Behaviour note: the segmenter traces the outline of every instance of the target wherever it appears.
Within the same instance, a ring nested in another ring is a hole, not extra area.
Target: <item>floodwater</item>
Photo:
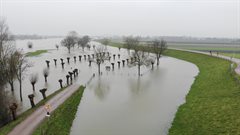
[[[33,66],[28,69],[25,73],[22,86],[23,92],[23,102],[20,102],[19,93],[19,85],[18,81],[14,81],[14,86],[15,90],[14,93],[8,93],[15,98],[19,105],[18,112],[20,113],[30,108],[31,108],[30,102],[28,98],[29,93],[35,95],[34,101],[36,103],[43,99],[42,95],[39,91],[40,89],[47,88],[46,94],[48,95],[54,92],[59,89],[60,89],[60,85],[58,81],[59,79],[63,79],[63,85],[66,85],[66,75],[75,68],[79,69],[80,75],[74,79],[73,83],[85,84],[88,79],[92,77],[93,69],[95,72],[95,67],[89,68],[88,66],[88,62],[83,60],[83,57],[81,63],[77,57],[86,53],[90,51],[81,52],[78,48],[73,49],[71,54],[68,54],[66,48],[60,46],[59,50],[56,49],[55,44],[60,44],[61,39],[52,39],[32,40],[17,40],[16,45],[17,49],[22,50],[25,52],[30,52],[43,49],[48,49],[48,52],[35,57],[27,57],[29,64],[30,62]],[[49,75],[47,79],[49,81],[45,84],[43,73],[43,69],[47,67],[46,60],[50,61]],[[29,79],[31,74],[38,74],[38,81],[35,85],[35,91],[33,91],[32,86]],[[28,41],[33,42],[33,48],[28,50],[27,43]],[[60,63],[60,58],[63,58],[65,63],[63,70]],[[57,59],[57,65],[55,66],[53,59]],[[67,63],[67,57],[70,57],[70,64]],[[75,64],[73,57],[76,56],[76,62]],[[10,91],[10,87],[8,85],[6,89]]]
[[[129,57],[128,52],[124,49],[119,50],[118,48],[108,47],[108,51],[112,54],[121,54],[120,59],[119,60],[117,55],[115,60],[107,61],[101,65],[102,76],[98,75],[97,65],[93,62],[91,67],[88,66],[88,61],[83,58],[81,62],[79,61],[78,56],[83,55],[93,54],[93,50],[85,49],[84,53],[81,49],[75,48],[69,55],[66,49],[60,46],[59,50],[55,49],[55,44],[60,44],[61,39],[45,39],[41,40],[31,40],[33,43],[33,49],[27,49],[27,42],[30,40],[21,40],[16,42],[17,48],[21,48],[24,52],[33,51],[41,49],[49,49],[49,52],[36,57],[29,57],[28,60],[33,63],[33,67],[29,68],[23,82],[23,103],[19,102],[19,87],[18,82],[15,82],[15,91],[13,95],[21,106],[18,111],[21,112],[31,107],[27,95],[33,93],[35,96],[35,101],[36,103],[43,99],[39,89],[46,88],[48,89],[47,96],[60,88],[58,80],[63,78],[63,84],[66,85],[66,75],[75,68],[79,69],[79,75],[73,82],[84,85],[87,85],[77,112],[71,131],[71,135],[151,135],[167,134],[167,133],[178,107],[185,101],[185,97],[189,90],[194,80],[194,78],[198,73],[198,68],[193,64],[184,61],[169,57],[162,57],[160,60],[160,66],[151,70],[151,67],[141,67],[141,72],[142,76],[138,78],[137,71],[137,67],[129,67],[125,64],[123,68],[122,61],[119,69],[116,62]],[[32,73],[38,73],[39,79],[36,85],[36,91],[33,91],[29,79],[29,75]],[[50,60],[50,72],[47,83],[44,82],[44,78],[42,73],[43,69],[47,67],[45,60]],[[115,69],[109,71],[105,70],[105,66],[110,66],[111,61],[115,63]],[[65,63],[65,67],[63,70],[60,64],[60,58],[63,58]],[[53,59],[57,59],[57,66],[54,66],[54,63]],[[70,57],[70,64],[67,64],[67,57]],[[92,42],[90,43],[98,46],[100,43]],[[76,64],[73,59],[73,56],[77,57]],[[94,72],[96,76],[92,78]]]
[[[162,57],[158,68],[154,66],[154,71],[149,68],[141,67],[142,77],[137,77],[137,68],[135,67],[129,68],[128,66],[117,68],[113,71],[104,71],[102,76],[96,76],[86,88],[75,118],[71,131],[71,135],[133,135],[162,135],[167,133],[178,107],[185,101],[185,97],[189,90],[194,80],[194,78],[198,73],[198,68],[193,64],[173,58],[167,57]],[[126,59],[128,56],[126,50],[122,49],[119,52],[117,48],[108,47],[111,52],[121,53],[122,58]]]

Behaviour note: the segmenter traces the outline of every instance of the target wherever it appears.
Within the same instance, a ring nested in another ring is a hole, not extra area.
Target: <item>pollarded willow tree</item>
[[[67,36],[61,41],[61,45],[67,48],[68,49],[68,53],[72,52],[71,51],[71,48],[74,48],[75,44],[76,44],[78,39],[77,34],[75,31],[70,31],[72,32],[69,32]]]
[[[159,61],[162,54],[167,48],[167,42],[164,40],[159,41],[161,40],[154,40],[151,45],[152,46],[152,50],[156,56],[157,62],[157,67],[159,65]]]
[[[38,79],[38,74],[34,73],[36,74],[31,74],[29,79],[33,89],[34,92],[35,90],[35,84],[37,83]]]
[[[104,63],[105,60],[109,60],[110,56],[108,55],[107,54],[107,49],[103,46],[97,46],[99,47],[95,47],[94,52],[94,58],[90,59],[91,61],[96,63],[98,66],[98,72],[100,76],[101,73],[101,64]]]

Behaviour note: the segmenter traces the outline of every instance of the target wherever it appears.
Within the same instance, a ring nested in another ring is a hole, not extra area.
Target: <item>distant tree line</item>
[[[65,38],[61,41],[61,45],[67,48],[68,49],[68,53],[71,53],[71,49],[75,47],[77,45],[79,49],[81,47],[84,52],[84,49],[87,48],[85,47],[90,48],[90,45],[88,44],[90,41],[91,40],[89,36],[85,35],[85,36],[80,37],[76,31],[70,31]]]

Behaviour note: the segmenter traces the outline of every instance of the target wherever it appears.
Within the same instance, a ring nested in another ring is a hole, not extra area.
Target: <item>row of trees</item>
[[[9,106],[10,100],[7,95],[7,91],[4,90],[4,87],[8,82],[10,86],[12,91],[14,91],[14,80],[17,79],[19,83],[20,87],[19,91],[20,93],[20,98],[22,102],[22,81],[24,76],[24,72],[28,69],[27,68],[31,66],[26,59],[24,54],[20,51],[16,49],[14,39],[9,30],[9,28],[5,21],[6,20],[0,20],[0,107],[0,118],[1,122],[4,121],[0,125],[3,124],[8,121],[8,114]]]
[[[157,63],[157,66],[159,66],[159,62],[163,52],[167,49],[167,42],[163,40],[156,40],[152,41],[150,45],[142,44],[140,44],[140,39],[139,37],[135,37],[129,36],[124,39],[124,47],[127,48],[130,57],[131,58],[127,59],[131,61],[128,64],[128,66],[137,66],[138,68],[138,73],[139,77],[141,74],[140,72],[141,66],[147,66],[152,65],[152,69],[155,61],[156,59]],[[105,60],[109,60],[110,56],[105,54],[108,53],[107,51],[107,48],[103,46],[99,46],[96,48],[94,48],[96,58],[91,59],[91,61],[96,63],[98,66],[98,72],[100,75],[100,66]],[[101,43],[106,46],[107,45],[110,43],[110,40],[109,40],[105,38],[105,39],[100,40]],[[155,57],[151,55],[150,55],[149,51],[150,52],[155,54]],[[110,63],[113,64],[115,63]]]
[[[15,79],[17,79],[19,83],[20,87],[20,98],[22,102],[22,81],[24,76],[23,74],[27,69],[27,68],[31,67],[31,65],[27,60],[24,54],[20,51],[16,49],[14,39],[10,32],[8,27],[4,20],[0,20],[0,85],[3,86],[7,83],[9,83],[11,87],[11,90],[14,91],[14,86],[13,84]]]
[[[68,49],[68,53],[72,52],[71,51],[71,48],[74,48],[76,44],[79,47],[77,48],[81,47],[84,52],[84,48],[89,47],[91,46],[88,44],[90,41],[90,37],[86,35],[82,37],[79,37],[77,32],[73,31],[72,31],[70,32],[69,32],[67,36],[61,41],[61,45],[67,48]]]
[[[159,65],[159,61],[162,54],[167,48],[167,42],[163,40],[154,40],[150,45],[140,44],[140,39],[139,37],[135,37],[129,36],[124,39],[124,47],[127,48],[129,53],[130,53],[130,50],[133,50],[132,54],[130,54],[131,60],[132,58],[131,64],[134,65],[138,66],[138,74],[140,77],[140,68],[142,65],[149,66],[149,65],[154,63],[155,59],[157,60],[157,66]],[[156,57],[154,58],[149,55],[149,51],[150,52],[154,53]]]

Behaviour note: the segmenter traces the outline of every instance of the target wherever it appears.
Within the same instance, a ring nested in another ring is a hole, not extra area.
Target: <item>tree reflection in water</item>
[[[131,91],[133,95],[138,95],[148,90],[149,87],[151,82],[148,80],[142,78],[142,77],[143,76],[139,77],[136,79],[129,79],[129,88]]]
[[[98,99],[103,100],[106,98],[110,91],[110,87],[108,82],[106,82],[106,81],[102,76],[98,76],[98,80],[97,78],[96,83],[92,83],[95,85],[89,87],[93,87],[94,93]]]

